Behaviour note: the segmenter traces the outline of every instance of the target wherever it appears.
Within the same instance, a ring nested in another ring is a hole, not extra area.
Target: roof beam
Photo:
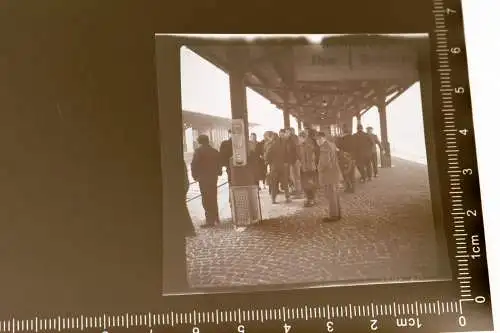
[[[294,68],[292,58],[291,60],[292,55],[291,51],[288,46],[283,48],[284,55],[280,62],[277,58],[272,59],[271,63],[272,67],[279,77],[281,82],[285,85],[285,96],[288,102],[290,101],[290,96],[294,95],[293,96],[295,100],[300,100],[299,96],[295,92],[295,88]],[[285,68],[282,67],[283,62]]]
[[[328,103],[327,101],[326,105],[323,105],[323,103],[288,103],[288,106],[298,108],[296,107],[316,108],[327,108],[325,109],[339,108],[336,106],[340,103]],[[278,103],[277,106],[282,106],[283,103]],[[320,96],[315,96],[318,97],[322,97]]]
[[[405,88],[400,88],[397,90],[398,92],[388,100],[385,101],[386,106],[388,105],[404,93],[409,87],[403,87]]]
[[[312,113],[305,113],[301,114],[299,118],[305,121],[306,122],[316,124],[330,124],[335,123],[337,122],[337,118],[336,113],[325,113],[324,116],[326,117],[322,117],[323,114],[316,112]]]
[[[195,53],[210,63],[229,75],[232,68],[231,64],[222,60],[207,49],[202,51],[196,46],[189,46],[188,48]],[[266,87],[272,85],[268,81],[259,74],[254,71],[250,72],[263,84],[257,87],[246,80],[245,79],[245,83],[246,87],[251,88],[259,88],[273,91],[279,98],[283,100],[283,96],[279,92],[272,89],[269,89]],[[260,93],[265,99],[271,100],[270,96],[266,96],[268,92],[266,94]]]
[[[307,108],[317,110],[332,110],[332,107],[320,107],[313,105],[304,106],[295,104],[291,104],[290,106],[289,104],[289,108],[296,110],[303,109]],[[280,103],[280,104],[276,106],[280,108],[283,107],[284,105]],[[300,111],[299,112],[300,114]]]
[[[372,96],[365,97],[367,91],[383,87],[377,87],[378,82],[367,81],[362,84],[358,82],[353,82],[353,87],[349,89],[340,89],[336,88],[332,89],[317,87],[304,87],[299,85],[295,80],[293,72],[294,68],[292,59],[285,57],[283,62],[277,61],[280,56],[285,52],[289,53],[286,47],[278,47],[280,48],[266,50],[267,54],[252,60],[247,58],[244,62],[246,71],[252,74],[262,84],[252,84],[246,79],[245,84],[248,88],[252,88],[267,99],[282,107],[282,103],[276,103],[276,96],[280,100],[289,102],[289,107],[293,109],[292,115],[297,116],[301,115],[299,111],[300,108],[310,108],[321,110],[334,109],[348,116],[351,109],[355,108],[353,115],[365,107],[371,105],[370,107],[375,104]],[[273,66],[277,74],[281,77],[281,81],[285,86],[275,86],[254,67],[263,62],[270,62]],[[231,64],[225,62],[208,50],[199,50],[196,46],[190,48],[196,53],[226,72],[231,71]],[[336,102],[324,107],[318,107],[318,102],[306,103],[325,96],[352,97],[355,99],[346,105],[344,98],[340,103]],[[411,86],[414,82],[402,84],[395,81],[389,81],[382,84],[390,89],[389,85],[404,87],[395,90],[400,92],[387,101],[386,104],[390,103],[398,97]],[[294,96],[297,103],[290,103],[289,94]],[[312,95],[306,97],[304,94]],[[250,49],[245,49],[249,53]],[[330,82],[331,86],[335,83]],[[395,91],[393,90],[389,95]]]
[[[262,87],[262,89],[267,90],[265,95],[269,94],[269,91],[271,91],[276,95],[282,100],[284,101],[285,99],[283,95],[284,91],[278,91],[265,88],[266,86],[270,85],[270,82],[264,77],[259,73],[253,70],[252,75],[260,81],[263,85],[259,87]],[[246,86],[246,87],[256,89],[255,85],[245,82]],[[272,103],[272,99],[268,96],[263,96],[267,99]]]
[[[245,76],[244,81],[245,86],[253,90],[266,99],[272,103],[273,102],[273,98],[268,95],[273,94],[277,96],[282,100],[283,100],[283,95],[282,97],[283,92],[279,90],[273,90],[265,88],[265,83],[269,83],[269,81],[257,72],[253,71],[252,74],[254,77],[264,84],[260,85],[256,85],[251,82],[250,81],[247,76]],[[265,90],[262,92],[257,90]]]
[[[319,89],[315,88],[313,89],[307,88],[297,87],[290,89],[286,87],[276,87],[263,85],[249,84],[248,87],[258,89],[265,89],[273,91],[281,92],[292,91],[295,93],[302,94],[304,93],[313,94],[319,95],[320,94],[336,95],[341,94],[345,94],[351,91],[351,90],[347,91],[343,91],[327,89]]]
[[[323,97],[323,94],[317,93],[313,93],[315,94],[306,94],[310,96],[306,97],[305,97],[301,99],[301,103],[303,103],[305,105],[312,105],[306,103],[310,102],[319,97]]]
[[[190,46],[186,46],[186,47],[197,55],[204,59],[211,64],[224,72],[228,74],[231,69],[231,65],[228,62],[224,61],[218,57],[206,47],[203,50],[203,46],[200,46],[192,45]]]
[[[386,106],[387,106],[396,99],[408,89],[411,84],[407,86],[402,88],[397,89],[396,91],[398,91],[396,95],[392,96],[389,100],[386,101]],[[364,110],[363,110],[360,115],[362,116],[372,108],[372,107],[376,106],[376,99],[375,97],[369,102],[372,102],[367,104],[371,105]],[[394,93],[394,91],[389,94],[387,95],[390,95]]]
[[[399,87],[396,89],[392,91],[386,91],[386,98],[391,95],[395,92],[398,92],[390,98],[390,99],[385,102],[387,106],[399,97],[411,87],[416,81],[411,81],[404,85]],[[376,105],[375,101],[371,107],[363,111],[361,115],[365,114],[370,108]]]
[[[270,47],[268,48],[264,48],[264,55],[261,56],[253,59],[250,59],[247,64],[246,69],[247,73],[252,73],[252,72],[255,68],[257,66],[263,63],[270,63],[286,52],[286,49],[284,49],[280,47]]]
[[[304,103],[289,103],[288,107],[293,108],[308,108],[316,110],[325,110],[338,109],[342,114],[346,114],[346,116],[351,117],[355,116],[359,111],[365,109],[362,113],[364,113],[376,104],[376,95],[365,97],[363,95],[359,96],[345,94],[341,96],[348,98],[343,98],[343,101],[333,103],[326,106],[320,106],[315,103],[308,104]],[[391,97],[391,99],[386,102],[386,106],[393,101],[398,97],[411,86],[412,83],[401,88],[395,90],[389,91],[387,95],[392,95],[395,91],[399,92],[397,94]],[[282,107],[281,102],[276,106]],[[318,95],[313,98],[319,97],[323,95]]]
[[[351,118],[355,116],[360,110],[361,110],[372,107],[369,105],[374,105],[375,103],[375,96],[368,98],[367,98],[360,96],[344,106],[343,108],[344,112],[343,111],[343,116]],[[352,110],[354,111],[349,111]]]

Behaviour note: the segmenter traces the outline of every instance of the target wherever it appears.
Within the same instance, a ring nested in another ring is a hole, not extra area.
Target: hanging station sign
[[[313,82],[330,81],[357,80],[372,80],[418,78],[418,68],[417,70],[418,56],[416,50],[410,47],[395,45],[372,46],[358,45],[308,45],[294,47],[294,54],[295,74],[297,81]]]

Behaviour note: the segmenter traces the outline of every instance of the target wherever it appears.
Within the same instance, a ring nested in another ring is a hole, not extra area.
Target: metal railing
[[[194,197],[188,198],[186,199],[186,203],[192,201],[201,197],[201,193],[198,193],[200,194],[196,194]],[[228,181],[224,181],[223,183],[217,185],[217,189],[218,189],[227,184],[228,184]],[[196,184],[198,182],[194,181],[190,183],[189,184],[190,188],[192,184]]]

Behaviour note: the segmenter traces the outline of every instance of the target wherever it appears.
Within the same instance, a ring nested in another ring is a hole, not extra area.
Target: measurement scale
[[[475,150],[470,97],[464,97],[468,92],[468,81],[465,45],[463,34],[463,22],[460,3],[456,1],[449,1],[449,5],[443,0],[434,0],[434,6],[433,10],[435,27],[434,38],[437,61],[437,74],[439,82],[440,101],[441,111],[443,118],[443,131],[445,142],[445,150],[447,161],[448,189],[454,241],[455,245],[456,277],[458,284],[460,301],[481,304],[486,303],[484,292],[489,293],[487,285],[487,268],[486,255],[484,251],[484,231],[481,216],[479,199],[474,194],[478,195],[479,189],[475,159]]]
[[[434,26],[430,36],[434,68],[433,78],[434,94],[439,90],[439,109],[434,102],[433,111],[441,113],[440,135],[443,139],[446,159],[447,187],[451,235],[454,246],[450,248],[456,264],[454,268],[457,291],[456,300],[417,300],[409,303],[387,302],[360,304],[313,304],[294,307],[216,309],[211,311],[145,313],[101,314],[93,316],[80,316],[0,320],[0,332],[46,332],[85,331],[118,332],[130,330],[150,333],[158,331],[198,333],[211,332],[280,332],[284,333],[303,332],[352,332],[356,331],[401,332],[411,329],[423,331],[471,331],[484,329],[478,314],[491,317],[486,256],[484,249],[484,235],[480,202],[478,196],[479,190],[470,99],[468,95],[468,80],[461,7],[460,0],[433,0],[433,14]]]
[[[114,315],[105,315],[86,317],[82,316],[49,318],[37,318],[26,320],[13,319],[0,322],[0,332],[42,332],[78,330],[84,331],[97,329],[103,332],[122,331],[122,329],[139,328],[155,330],[178,328],[180,331],[198,333],[205,331],[211,332],[214,327],[224,327],[230,332],[261,331],[263,325],[279,332],[287,332],[296,331],[295,326],[304,329],[308,328],[315,329],[324,328],[319,331],[332,332],[337,331],[335,327],[355,324],[372,331],[384,331],[384,328],[426,328],[433,327],[437,321],[455,322],[456,327],[467,327],[467,320],[463,310],[462,301],[438,301],[431,302],[397,303],[373,303],[360,305],[356,304],[343,305],[305,306],[292,308],[244,309],[228,310],[222,311],[218,310],[203,312],[194,311],[190,312],[150,313]],[[213,326],[207,330],[203,330],[206,325]],[[476,299],[475,302],[481,303],[484,299]]]

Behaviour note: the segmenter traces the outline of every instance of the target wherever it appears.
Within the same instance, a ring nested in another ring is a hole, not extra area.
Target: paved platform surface
[[[272,205],[266,190],[260,191],[264,222],[239,231],[231,225],[227,186],[222,186],[219,191],[220,214],[223,221],[222,225],[212,229],[202,229],[197,227],[204,222],[200,199],[191,201],[188,206],[197,229],[197,236],[188,239],[187,254],[190,286],[197,288],[271,284],[322,282],[337,282],[367,279],[385,281],[408,280],[435,278],[437,273],[435,236],[426,166],[396,158],[393,161],[393,168],[380,170],[379,177],[365,184],[359,184],[355,194],[341,193],[342,220],[335,223],[322,223],[320,219],[326,215],[327,204],[321,199],[316,207],[303,208],[303,199],[297,199],[287,205],[282,195],[278,199],[279,205]]]

